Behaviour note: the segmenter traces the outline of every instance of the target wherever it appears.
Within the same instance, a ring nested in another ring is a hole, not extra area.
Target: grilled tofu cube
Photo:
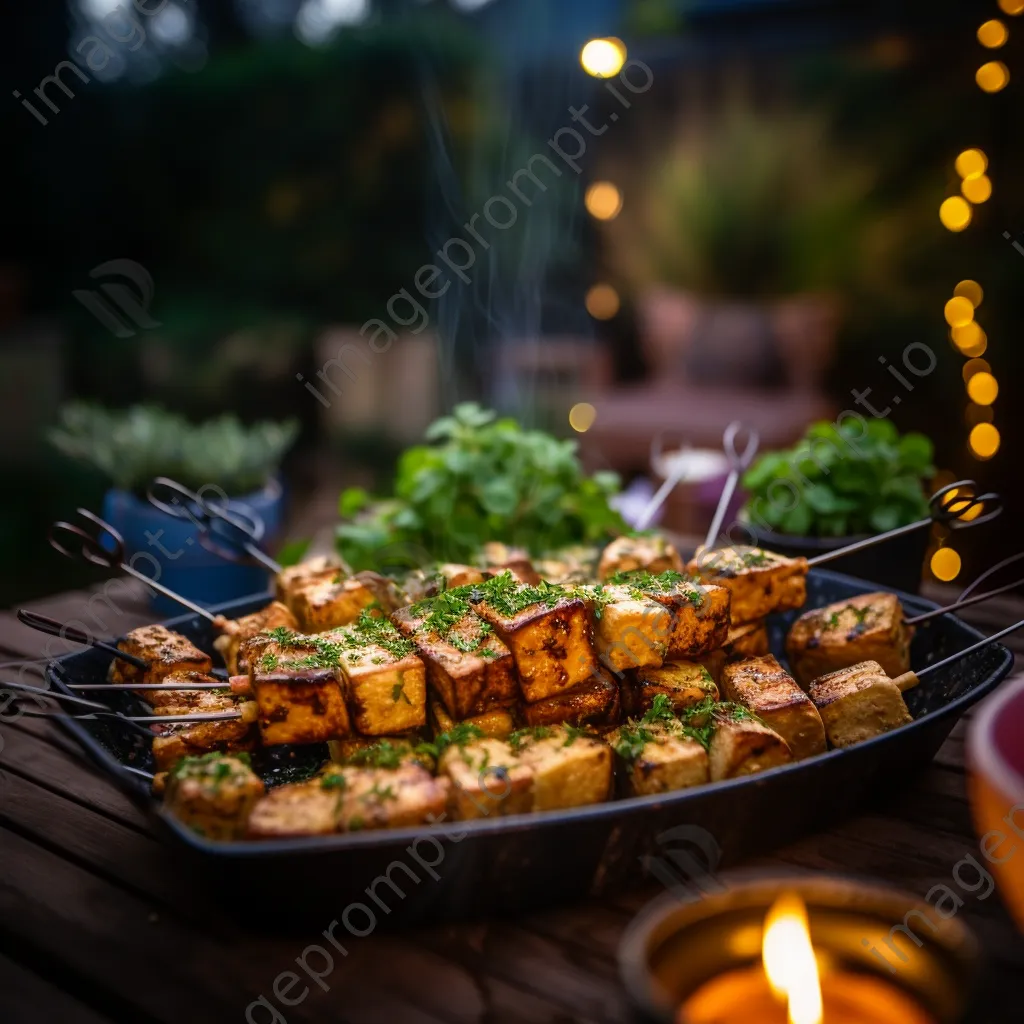
[[[909,670],[912,627],[905,626],[902,607],[897,597],[892,593],[876,592],[856,596],[806,613],[798,618],[792,627],[786,641],[786,653],[797,681],[805,688],[817,677],[863,661],[876,661],[887,675],[895,677]]]
[[[339,830],[343,806],[343,793],[340,786],[324,786],[321,778],[315,778],[304,782],[285,784],[272,789],[254,805],[248,819],[247,834],[249,838],[282,838],[332,834]]]
[[[708,783],[710,776],[708,752],[700,742],[684,734],[678,724],[655,722],[638,727],[635,720],[609,736],[608,741],[619,757],[625,769],[627,787],[635,796],[673,791]]]
[[[635,593],[623,584],[580,588],[594,602],[594,644],[600,659],[611,671],[620,672],[629,669],[660,665],[665,659],[673,629],[673,615],[669,608],[642,593]]]
[[[806,558],[790,558],[755,547],[726,547],[700,553],[689,565],[689,571],[702,579],[728,588],[732,594],[730,622],[734,625],[741,625],[765,618],[770,613],[801,607],[806,599],[806,575],[808,570]]]
[[[789,763],[793,760],[793,755],[786,741],[772,729],[751,719],[734,719],[726,717],[717,721],[710,743],[709,755],[711,780],[716,781],[744,776]]]
[[[152,754],[158,771],[168,771],[184,757],[197,756],[215,751],[220,752],[250,751],[256,746],[258,709],[255,702],[239,700],[229,695],[211,691],[202,691],[202,696],[187,704],[169,704],[154,708],[155,715],[180,715],[223,712],[237,712],[240,717],[223,720],[201,720],[194,723],[175,723],[153,726]]]
[[[346,578],[339,574],[310,581],[296,588],[292,595],[290,606],[305,633],[318,633],[355,622],[364,609],[377,605],[388,611],[395,606],[391,587],[387,580],[375,573],[361,572]]]
[[[828,674],[811,681],[809,694],[821,716],[829,743],[838,748],[849,746],[910,723],[912,719],[901,692],[876,661],[866,661]]]
[[[448,810],[451,817],[461,820],[467,820],[529,812],[533,806],[533,785],[534,773],[530,767],[521,763],[507,742],[484,738],[449,747],[442,755],[438,767],[439,773],[449,779],[451,783],[448,795]]]
[[[621,701],[618,683],[606,669],[599,667],[590,679],[573,689],[521,706],[521,716],[528,726],[551,726],[564,723],[577,727],[587,725],[597,728],[608,728],[621,721]]]
[[[628,674],[621,687],[624,712],[632,718],[639,718],[652,707],[657,694],[663,694],[668,700],[673,712],[681,713],[710,697],[717,702],[719,695],[719,690],[707,666],[698,661],[681,661],[667,662],[660,667],[634,670]]]
[[[179,707],[196,707],[201,703],[205,695],[212,693],[231,693],[230,684],[211,675],[192,672],[172,672],[160,681],[166,684],[180,684],[182,688],[164,691],[156,690],[143,690],[133,691],[142,699],[153,708],[171,705]],[[190,689],[189,685],[199,683],[217,683],[224,687],[223,691],[199,689]]]
[[[683,573],[684,563],[676,548],[660,534],[621,536],[609,543],[602,552],[598,565],[598,578],[605,580],[619,573],[641,571],[655,575],[670,571]]]
[[[726,657],[730,659],[738,658],[759,657],[770,653],[769,636],[766,621],[762,620],[730,628],[724,650]]]
[[[583,545],[574,545],[554,552],[534,563],[539,575],[549,583],[565,586],[583,585],[597,578],[597,564],[600,554],[599,549]]]
[[[457,721],[484,712],[489,706],[515,701],[520,691],[512,653],[495,633],[493,627],[469,610],[468,596],[449,593],[395,612],[392,618],[399,630],[413,641],[426,667],[428,681],[441,697],[450,716]]]
[[[292,566],[286,567],[277,575],[275,582],[276,599],[291,608],[293,595],[302,587],[312,582],[327,579],[332,579],[346,572],[339,559],[331,554],[316,557]]]
[[[265,794],[265,784],[252,770],[245,755],[237,756],[214,753],[198,757],[185,758],[167,774],[164,790],[164,806],[189,827],[210,839],[227,840],[241,838],[245,833],[249,815],[257,800]]]
[[[459,725],[464,724],[477,728],[483,737],[504,739],[516,729],[516,703],[512,702],[493,706],[461,721],[452,718],[442,702],[434,697],[429,703],[431,725],[435,736],[444,733],[449,733]]]
[[[184,636],[159,625],[149,625],[131,631],[117,645],[119,650],[144,660],[148,666],[143,669],[120,659],[114,659],[111,664],[109,674],[110,681],[117,684],[150,683],[160,682],[169,674],[176,672],[208,673],[212,666],[212,659]]]
[[[509,546],[501,542],[492,541],[486,543],[480,551],[480,563],[485,566],[491,575],[499,575],[508,570],[522,584],[537,585],[541,580],[527,551],[521,548]]]
[[[539,811],[595,804],[607,800],[611,793],[613,760],[611,748],[601,740],[561,726],[528,729],[514,734],[509,744],[517,751],[520,762],[531,770],[533,777],[532,810]]]
[[[519,674],[522,693],[526,702],[534,702],[574,688],[591,677],[597,668],[588,607],[584,600],[559,588],[546,584],[530,587],[517,583],[508,572],[473,589],[470,599],[477,614],[492,626],[499,637],[511,651]]]
[[[230,674],[235,675],[247,672],[247,665],[239,662],[239,650],[244,641],[260,633],[280,627],[297,631],[298,623],[292,612],[282,602],[274,601],[261,610],[233,621],[218,615],[213,625],[222,632],[214,641],[214,647],[219,651]]]
[[[820,715],[810,699],[771,654],[729,664],[723,669],[722,686],[725,699],[745,706],[787,742],[794,758],[798,760],[825,752],[827,748],[825,732]]]
[[[352,767],[329,765],[321,777],[321,785],[336,784],[340,795],[339,827],[343,831],[357,831],[365,829],[398,828],[431,823],[445,814],[450,783],[447,779],[437,779],[420,764],[407,763],[394,768]]]

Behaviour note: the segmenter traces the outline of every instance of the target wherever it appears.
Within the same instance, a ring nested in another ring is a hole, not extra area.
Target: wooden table
[[[196,898],[173,852],[156,841],[145,814],[79,754],[73,742],[48,723],[24,719],[0,723],[0,866],[0,1019],[7,1024],[98,1024],[115,1021],[131,1024],[222,1024],[246,1019],[247,1007],[263,993],[272,999],[272,983],[316,937],[251,934]],[[329,992],[313,986],[306,1000],[287,1012],[286,1022],[371,1022],[375,1024],[494,1022],[626,1021],[631,1015],[618,980],[615,957],[618,940],[631,917],[662,889],[638,870],[637,887],[615,897],[510,920],[481,922],[369,937],[349,944],[349,955],[328,979]],[[858,874],[899,886],[923,897],[935,883],[952,884],[953,867],[968,853],[979,854],[965,795],[962,722],[931,765],[916,778],[895,780],[892,791],[842,826],[811,837],[758,862],[758,866]],[[1024,944],[999,900],[964,893],[959,916],[976,930],[988,957],[987,1004],[992,1020],[1019,1020]],[[151,619],[139,598],[118,590],[113,608],[92,604],[113,635]],[[10,614],[0,614],[0,648],[9,656],[39,656],[45,638],[22,627]],[[80,591],[37,602],[32,607],[66,621],[83,614],[90,594]],[[976,610],[970,617],[987,629],[1023,616],[1024,602],[1011,600]],[[259,1007],[249,1018],[256,1024],[274,1019]]]

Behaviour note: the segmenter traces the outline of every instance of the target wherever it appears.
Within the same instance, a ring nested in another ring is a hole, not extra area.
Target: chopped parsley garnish
[[[392,686],[391,698],[394,703],[396,703],[400,700],[404,700],[406,704],[411,705],[412,703],[404,691],[404,679],[400,679],[400,681]]]
[[[379,782],[375,782],[373,786],[363,799],[377,798],[379,800],[392,800],[396,799],[396,795],[392,787],[389,785],[381,787]]]
[[[470,585],[466,588],[457,588],[456,592],[463,589],[471,590],[471,601],[476,602],[485,602],[502,616],[511,617],[531,606],[541,604],[553,607],[561,600],[572,595],[565,588],[543,581],[536,585],[525,585],[520,582],[507,571],[482,583]]]
[[[329,772],[321,777],[320,782],[321,788],[327,790],[342,790],[346,788],[347,784],[347,780],[343,774],[336,772]]]
[[[461,749],[474,740],[483,738],[483,731],[478,727],[470,723],[463,722],[457,724],[449,731],[440,733],[432,742],[424,742],[417,745],[414,749],[414,753],[428,755],[436,759],[440,758],[445,751],[454,746]]]
[[[858,608],[851,604],[849,604],[830,615],[827,620],[827,626],[834,629],[838,624],[844,612],[851,612],[854,616],[856,620],[854,628],[856,630],[862,629],[866,625],[866,621],[872,610],[870,605],[863,608]]]
[[[345,763],[353,766],[394,769],[400,766],[403,754],[408,753],[410,748],[406,745],[395,745],[387,740],[381,740],[369,746],[357,751],[345,759]]]
[[[363,829],[365,823],[363,818],[357,815],[351,818],[348,822],[347,826],[349,831],[358,831]]]
[[[553,733],[552,728],[545,726],[534,726],[520,729],[513,732],[508,736],[507,741],[514,754],[518,755],[533,741],[549,738]]]
[[[584,737],[589,737],[590,733],[587,729],[574,726],[565,722],[564,729],[566,734],[566,738],[563,747],[571,746],[577,738]]]
[[[673,570],[654,575],[642,570],[615,573],[607,582],[617,585],[623,585],[628,588],[632,597],[637,600],[655,595],[677,594],[683,596],[695,607],[700,608],[704,602],[704,595],[699,585],[691,578]]]
[[[248,753],[243,752],[227,755],[216,750],[202,755],[183,757],[168,774],[171,779],[181,779],[187,777],[202,778],[215,785],[232,776],[243,776],[245,771],[240,771],[237,762],[241,762],[246,768],[251,768],[251,759]]]
[[[266,652],[261,659],[261,668],[268,671],[277,668],[279,663],[279,659],[278,655],[272,652]]]

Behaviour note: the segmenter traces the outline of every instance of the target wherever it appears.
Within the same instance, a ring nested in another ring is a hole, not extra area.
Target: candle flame
[[[788,1024],[822,1024],[823,1012],[821,991],[817,964],[810,936],[806,907],[800,897],[795,892],[786,892],[777,899],[766,916],[762,942],[762,952],[764,967],[771,988],[779,999],[788,1001]]]

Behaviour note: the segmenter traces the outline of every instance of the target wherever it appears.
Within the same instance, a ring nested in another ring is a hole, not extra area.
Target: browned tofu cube
[[[610,798],[612,783],[612,750],[605,742],[571,727],[555,726],[527,729],[513,735],[509,743],[518,754],[519,762],[529,768],[533,775],[532,811],[540,811],[595,804]]]
[[[723,669],[722,688],[726,700],[745,706],[787,742],[794,758],[798,760],[825,752],[827,748],[824,727],[820,716],[812,701],[771,654],[729,664]]]
[[[522,693],[526,702],[533,702],[572,689],[591,677],[596,670],[597,660],[593,646],[589,610],[584,600],[556,587],[544,583],[531,587],[516,582],[510,573],[505,573],[472,589],[470,599],[477,614],[492,626],[499,637],[511,651],[519,674]]]
[[[448,807],[450,817],[461,820],[467,820],[529,812],[533,806],[533,770],[521,763],[508,744],[500,740],[484,738],[450,746],[440,757],[438,772],[450,780]]]
[[[241,700],[215,691],[201,691],[202,696],[186,704],[169,704],[154,708],[154,714],[171,716],[197,714],[237,712],[238,717],[220,720],[198,720],[194,724],[185,722],[153,726],[152,754],[158,771],[168,771],[183,758],[214,752],[250,751],[256,746],[258,709],[254,702]]]
[[[793,624],[786,642],[786,653],[797,681],[805,688],[817,677],[863,661],[876,661],[889,677],[896,677],[909,670],[912,629],[904,623],[903,610],[898,598],[892,593],[876,592],[856,596],[803,614]]]
[[[681,573],[685,570],[683,561],[676,548],[665,538],[659,534],[642,534],[635,536],[622,536],[609,543],[602,552],[598,566],[598,577],[604,581],[619,573],[641,571],[655,575],[670,571]]]
[[[714,701],[718,701],[719,691],[711,673],[705,665],[698,661],[682,660],[667,662],[660,667],[636,670],[627,674],[621,685],[624,713],[633,718],[639,718],[652,708],[656,697],[661,694],[666,697],[672,710],[677,713],[686,711],[709,697]]]
[[[419,764],[407,763],[394,768],[357,767],[329,765],[321,777],[321,785],[335,783],[341,799],[339,829],[350,832],[366,829],[396,828],[430,824],[445,815],[450,784],[447,779],[438,779]]]
[[[678,723],[660,722],[642,724],[632,721],[608,737],[608,741],[624,765],[627,787],[632,794],[643,795],[673,791],[704,784],[710,780],[708,752],[701,743],[685,733]]]
[[[133,630],[123,639],[118,642],[118,649],[145,661],[147,667],[143,669],[121,659],[113,659],[109,674],[110,681],[117,684],[161,682],[167,675],[176,672],[208,673],[212,666],[211,658],[184,636],[159,625],[149,625]]]
[[[226,755],[213,753],[198,757],[189,757],[182,760],[167,774],[164,790],[164,806],[188,827],[209,839],[226,840],[241,838],[245,833],[250,812],[257,801],[265,792],[264,783],[252,770],[246,755]]]
[[[394,606],[391,588],[387,580],[373,572],[361,572],[351,577],[336,576],[311,581],[297,588],[293,593],[290,606],[298,620],[301,629],[307,633],[315,633],[350,624],[358,620],[363,610],[375,606],[388,610]]]
[[[575,688],[532,703],[524,703],[520,710],[523,719],[528,726],[550,726],[565,724],[580,727],[586,725],[602,729],[611,727],[621,721],[621,703],[619,685],[606,669],[599,668],[591,678]]]
[[[709,751],[711,781],[717,781],[748,775],[792,762],[793,755],[786,741],[772,729],[749,718],[738,719],[724,715],[716,720]]]
[[[208,693],[230,693],[229,684],[211,675],[193,672],[172,672],[160,681],[165,684],[179,684],[182,689],[164,690],[142,690],[134,691],[141,699],[154,708],[170,705],[178,707],[198,707]],[[202,689],[190,689],[191,684],[199,684],[216,683],[223,687],[223,691]]]
[[[790,558],[756,547],[725,547],[699,553],[689,566],[689,571],[704,580],[728,588],[731,593],[731,624],[740,625],[765,618],[770,613],[801,607],[806,599],[807,560],[803,558]]]
[[[328,742],[329,756],[333,762],[345,766],[393,769],[405,764],[416,764],[432,772],[436,767],[436,757],[414,736],[400,736],[376,738],[354,736]]]
[[[600,553],[599,549],[583,545],[574,545],[554,552],[534,562],[538,574],[543,580],[556,585],[569,586],[584,585],[597,578],[597,564]]]
[[[760,620],[740,626],[731,627],[724,650],[726,657],[730,659],[764,656],[770,653],[769,636],[766,621]]]
[[[315,778],[305,782],[285,784],[272,789],[262,798],[257,801],[249,816],[247,834],[249,838],[283,838],[331,834],[339,831],[345,796],[340,785],[323,785],[323,778]]]
[[[485,711],[488,707],[513,701],[519,696],[518,678],[512,653],[496,634],[493,627],[474,614],[469,607],[468,596],[461,592],[448,592],[435,598],[395,612],[392,618],[399,630],[413,641],[426,667],[428,682],[441,697],[450,716],[459,721]]]
[[[867,661],[825,675],[812,681],[809,688],[809,693],[822,718],[829,743],[838,748],[849,746],[910,723],[912,719],[901,692],[876,661]]]
[[[244,641],[261,633],[280,627],[290,630],[297,630],[298,622],[290,610],[282,602],[274,601],[261,610],[235,620],[227,619],[219,615],[213,625],[222,632],[214,641],[214,647],[219,651],[230,674],[235,675],[247,672],[248,668],[247,664],[239,662],[239,650]]]
[[[494,706],[461,721],[452,718],[440,699],[434,698],[429,701],[431,725],[434,735],[449,733],[461,724],[471,726],[480,731],[481,737],[504,739],[516,729],[517,725],[516,715],[517,705],[513,702]]]
[[[311,582],[334,578],[346,572],[339,559],[332,555],[327,555],[313,558],[295,565],[284,568],[277,576],[275,582],[276,599],[290,608],[292,607],[292,597],[299,589]]]
[[[665,659],[673,629],[673,614],[671,610],[655,600],[624,585],[601,585],[579,588],[593,604],[594,644],[601,662],[616,673],[629,669],[660,665]]]

